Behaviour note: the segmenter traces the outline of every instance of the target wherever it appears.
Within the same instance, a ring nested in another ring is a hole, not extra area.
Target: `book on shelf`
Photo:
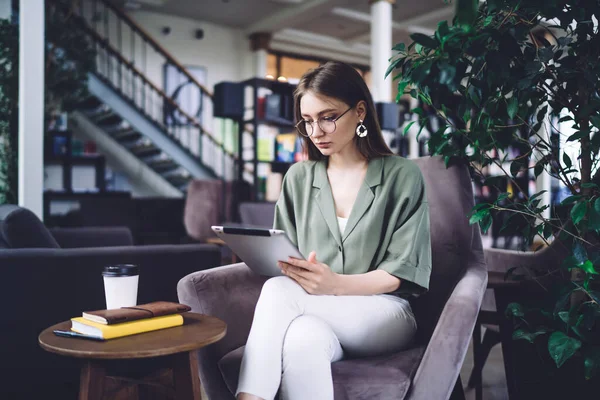
[[[72,318],[71,321],[72,325],[71,330],[75,332],[95,338],[107,340],[127,336],[179,326],[183,325],[184,320],[182,315],[177,314],[163,316],[143,319],[110,325],[90,321],[82,317]]]
[[[296,133],[288,133],[286,134],[279,134],[276,138],[277,147],[276,152],[276,161],[285,162],[293,162],[295,157],[296,147]]]
[[[261,125],[258,127],[257,138],[257,159],[260,161],[273,161],[275,158],[275,141],[278,134],[278,129],[269,126]]]

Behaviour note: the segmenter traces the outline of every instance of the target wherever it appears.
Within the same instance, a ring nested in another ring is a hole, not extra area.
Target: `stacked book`
[[[182,304],[170,302],[159,301],[132,307],[125,307],[118,309],[102,310],[83,312],[81,317],[71,319],[72,325],[71,330],[77,333],[85,335],[91,338],[106,340],[126,336],[183,325],[183,316],[179,313],[190,311],[190,307]]]

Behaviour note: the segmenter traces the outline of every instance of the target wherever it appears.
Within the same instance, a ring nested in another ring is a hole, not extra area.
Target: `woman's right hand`
[[[302,260],[294,258],[289,258],[287,262],[280,262],[279,266],[284,274],[293,279],[305,289],[307,293],[317,295],[336,295],[339,287],[339,274],[332,271],[330,267],[326,264],[318,262],[316,258],[316,252],[312,251],[307,260]]]

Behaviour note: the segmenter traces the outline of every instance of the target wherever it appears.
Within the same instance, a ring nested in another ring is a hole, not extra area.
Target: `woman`
[[[244,354],[236,396],[238,400],[273,399],[279,390],[283,399],[333,399],[331,363],[345,357],[364,357],[396,352],[409,346],[417,328],[408,299],[427,291],[431,267],[429,216],[422,175],[414,162],[393,155],[385,143],[377,121],[373,102],[364,80],[350,65],[330,62],[304,74],[295,93],[295,112],[298,130],[308,151],[309,161],[294,164],[285,176],[281,195],[276,207],[274,227],[285,231],[306,258],[283,260],[279,266],[285,276],[271,278],[263,286]]]

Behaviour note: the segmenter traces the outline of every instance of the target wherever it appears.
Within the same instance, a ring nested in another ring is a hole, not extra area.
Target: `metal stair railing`
[[[235,179],[237,157],[233,150],[226,149],[223,138],[217,138],[205,128],[207,122],[212,119],[212,94],[183,66],[124,12],[106,0],[79,0],[69,11],[77,16],[83,31],[88,35],[96,51],[97,56],[96,75],[104,82],[121,94],[128,102],[160,128],[172,139],[194,156],[206,168],[213,171],[216,177],[226,180]],[[150,80],[148,72],[148,51],[155,51],[151,56],[152,65],[163,64],[165,68],[170,68],[176,77],[177,88],[175,94],[186,93],[197,98],[189,98],[183,99],[168,95],[157,82]],[[187,100],[189,104],[197,103],[198,109],[193,112],[184,109],[182,101]],[[185,86],[189,90],[182,90]]]

